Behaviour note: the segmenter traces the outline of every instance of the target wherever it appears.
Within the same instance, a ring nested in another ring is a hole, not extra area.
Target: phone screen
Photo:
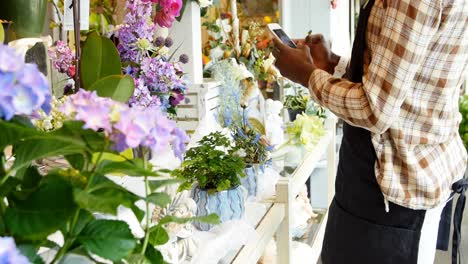
[[[274,32],[282,42],[289,46],[293,48],[296,48],[296,46],[294,42],[290,39],[282,29],[273,29]]]

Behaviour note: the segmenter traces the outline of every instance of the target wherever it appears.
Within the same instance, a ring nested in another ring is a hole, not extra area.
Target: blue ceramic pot
[[[231,220],[241,219],[245,213],[244,196],[241,185],[228,190],[210,194],[206,191],[195,187],[191,194],[197,205],[197,216],[203,216],[215,213],[219,216],[221,223]],[[194,224],[199,230],[208,231],[215,225],[198,222],[194,222]]]
[[[296,120],[297,115],[298,115],[302,114],[305,110],[306,109],[302,109],[296,110],[288,109],[289,119],[292,123],[293,122]]]
[[[264,165],[254,164],[248,164],[244,170],[245,176],[246,177],[241,178],[241,185],[246,188],[248,192],[248,196],[256,196],[257,194],[257,182],[258,176],[259,174],[264,172]]]

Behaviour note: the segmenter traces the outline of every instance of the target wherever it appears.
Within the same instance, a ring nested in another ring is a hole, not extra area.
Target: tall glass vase
[[[40,37],[43,31],[47,9],[47,0],[2,0],[0,3],[0,19],[12,21],[12,30],[14,30],[16,34],[16,38],[31,38]]]

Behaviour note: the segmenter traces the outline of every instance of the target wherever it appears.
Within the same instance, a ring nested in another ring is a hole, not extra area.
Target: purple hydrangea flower
[[[57,41],[55,45],[48,50],[49,57],[51,58],[53,66],[58,72],[67,74],[69,77],[73,78],[75,74],[75,65],[74,65],[76,58],[74,54],[70,48],[67,44],[61,41]]]
[[[14,241],[13,238],[7,237],[0,237],[0,263],[3,264],[30,264],[30,262],[25,256],[21,255],[20,251],[17,249]]]
[[[0,117],[6,120],[10,120],[15,114],[31,115],[41,108],[47,113],[50,111],[50,106],[51,96],[48,82],[44,75],[39,71],[36,65],[32,64],[25,64],[20,56],[17,55],[14,49],[0,44]]]
[[[114,143],[113,148],[118,151],[122,151],[128,148],[135,148],[139,146],[147,147],[157,151],[165,149],[168,145],[172,145],[176,156],[181,157],[185,149],[185,143],[189,140],[184,131],[177,128],[175,121],[169,119],[161,110],[160,106],[152,106],[146,107],[136,106],[130,107],[127,105],[97,96],[95,92],[91,92],[80,89],[76,94],[70,96],[60,110],[66,114],[84,122],[84,128],[89,128],[95,130],[104,129],[105,135]]]
[[[145,45],[149,45],[153,42],[155,26],[151,19],[152,9],[152,3],[150,2],[139,0],[128,0],[126,7],[128,11],[123,22],[123,26],[119,29],[118,33],[119,43],[118,48],[122,60],[126,61],[139,63],[142,58],[143,58],[141,49],[146,47],[150,50],[150,46]],[[145,44],[143,46],[141,40],[145,40]]]
[[[130,106],[137,106],[147,108],[147,107],[160,106],[161,104],[160,99],[155,95],[151,95],[150,91],[149,91],[148,87],[145,86],[145,82],[143,80],[139,79],[134,79],[135,84],[135,88],[133,96],[130,98],[129,103]]]
[[[143,77],[143,80],[151,92],[158,93],[167,93],[170,91],[177,89],[185,92],[185,83],[179,76],[173,63],[163,61],[163,60],[157,57],[153,58],[149,57],[142,60],[141,65],[141,69]]]

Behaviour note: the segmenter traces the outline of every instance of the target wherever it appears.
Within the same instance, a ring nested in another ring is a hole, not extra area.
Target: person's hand
[[[284,44],[280,40],[273,38],[274,45],[273,54],[276,59],[275,65],[284,77],[289,79],[294,82],[299,83],[308,88],[308,82],[310,75],[315,68],[314,61],[311,56],[309,48],[305,45],[300,45],[296,48],[292,48]]]
[[[331,46],[330,42],[325,39],[322,34],[316,34],[312,35],[309,35],[304,39],[293,40],[298,45],[306,45],[309,47],[311,55],[314,61],[315,66],[318,68],[328,72],[328,73],[333,74],[335,68],[339,61],[340,57],[335,54],[331,51]]]

